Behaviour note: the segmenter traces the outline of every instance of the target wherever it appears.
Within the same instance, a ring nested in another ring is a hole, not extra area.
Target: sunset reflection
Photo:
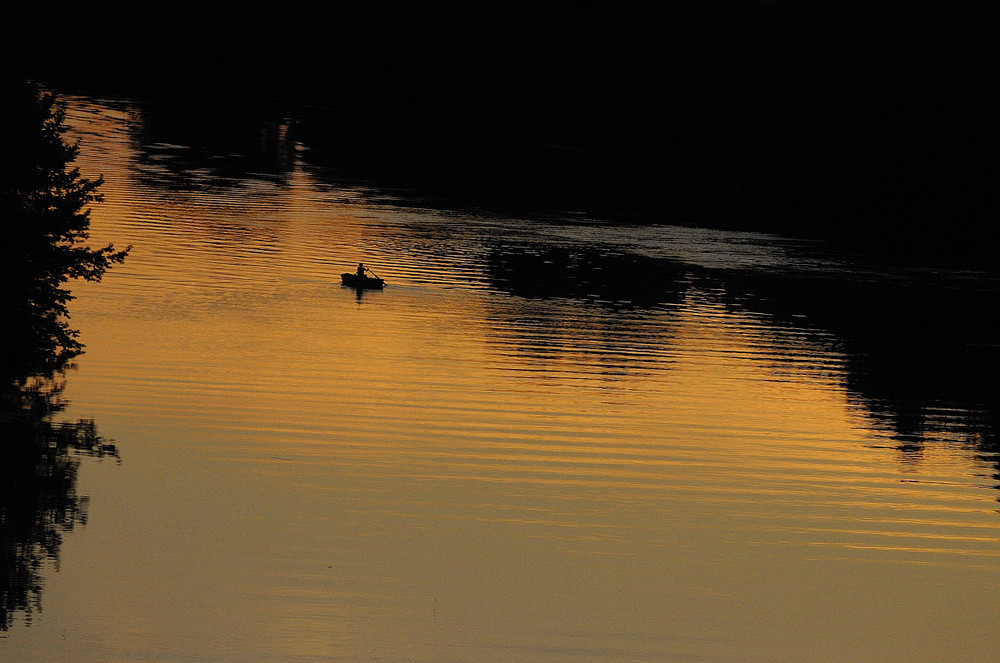
[[[806,305],[818,289],[789,287],[790,274],[806,272],[824,284],[833,260],[797,259],[796,246],[760,250],[766,239],[701,234],[664,225],[602,231],[593,224],[496,218],[380,202],[308,161],[305,148],[281,132],[267,134],[272,168],[260,175],[221,175],[196,154],[165,147],[186,131],[144,130],[143,111],[121,111],[78,97],[69,118],[87,136],[80,167],[106,175],[108,202],[93,211],[94,239],[135,245],[128,262],[99,285],[75,289],[74,323],[85,330],[87,353],[67,384],[68,416],[95,417],[115,440],[128,440],[128,460],[116,479],[82,468],[93,500],[90,523],[71,559],[47,592],[45,622],[1,645],[15,651],[55,652],[57,629],[68,628],[83,661],[129,651],[139,658],[474,660],[534,660],[539,652],[589,660],[721,658],[753,649],[777,660],[846,658],[849,651],[929,659],[970,646],[990,647],[1000,548],[995,451],[957,391],[948,407],[928,412],[914,452],[899,447],[904,428],[879,425],[877,347],[824,298],[834,324]],[[362,261],[387,281],[385,291],[358,293],[340,285],[339,274]],[[915,635],[911,618],[929,607],[963,625],[926,619]]]

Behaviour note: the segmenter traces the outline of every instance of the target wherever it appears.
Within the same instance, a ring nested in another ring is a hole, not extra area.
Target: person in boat
[[[359,263],[356,273],[356,276],[360,279],[366,278],[365,277],[365,269],[363,265],[363,263]]]

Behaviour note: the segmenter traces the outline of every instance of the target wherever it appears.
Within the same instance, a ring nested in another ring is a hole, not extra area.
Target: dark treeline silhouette
[[[682,297],[686,286],[680,284],[689,271],[688,267],[672,261],[594,247],[573,248],[527,244],[523,246],[505,246],[493,249],[488,256],[490,282],[495,286],[518,296],[533,298],[569,298],[598,303],[618,309],[674,304]]]
[[[843,356],[843,366],[836,373],[849,397],[866,414],[872,428],[884,434],[905,455],[918,454],[941,440],[958,441],[997,464],[1000,459],[1000,403],[994,384],[1000,371],[1000,350],[996,343],[995,318],[998,303],[996,279],[970,274],[934,275],[921,271],[907,272],[894,267],[889,275],[858,266],[855,272],[714,269],[678,264],[671,260],[589,247],[530,246],[517,248],[503,247],[489,253],[491,285],[527,299],[552,298],[575,300],[579,305],[609,308],[623,314],[618,336],[629,334],[628,326],[644,319],[629,312],[656,307],[668,312],[694,288],[719,293],[732,308],[765,315],[774,327],[801,332],[790,338],[808,351]],[[674,340],[661,336],[650,343],[668,345]],[[766,352],[775,361],[781,361],[782,353]],[[586,335],[588,330],[576,329],[576,336]],[[792,352],[789,361],[795,363],[798,353]],[[499,328],[517,327],[506,322]]]
[[[8,629],[19,612],[29,621],[40,605],[43,563],[57,561],[63,533],[86,521],[86,498],[77,493],[78,454],[117,456],[115,448],[98,435],[93,421],[53,422],[53,417],[67,406],[62,396],[68,363],[84,349],[77,332],[69,327],[67,306],[72,297],[64,283],[73,278],[99,280],[108,267],[123,260],[127,251],[115,251],[111,245],[98,250],[85,246],[89,225],[87,206],[98,198],[99,180],[84,179],[71,165],[77,148],[63,141],[63,111],[53,98],[20,81],[0,76],[0,233],[0,338],[4,339],[0,355],[0,630]]]
[[[941,434],[965,440],[970,446],[992,455],[1000,451],[1000,402],[994,384],[1000,368],[1000,348],[996,343],[995,312],[999,303],[995,280],[958,276],[947,278],[924,275],[831,278],[829,274],[789,274],[733,271],[721,275],[729,294],[745,308],[766,313],[774,320],[789,327],[809,326],[830,332],[845,360],[845,389],[868,414],[874,426],[892,436],[902,450],[918,450]]]
[[[252,100],[282,98],[311,105],[298,126],[313,155],[346,167],[396,177],[435,192],[495,204],[583,210],[603,215],[648,214],[660,220],[772,229],[934,253],[946,250],[988,258],[982,240],[990,234],[997,199],[989,159],[998,142],[992,95],[997,11],[988,6],[929,0],[918,2],[708,2],[641,2],[462,3],[339,2],[316,6],[265,5],[241,10],[170,4],[139,12],[97,7],[64,15],[38,7],[18,10],[6,29],[8,58],[40,78],[65,86],[104,86],[145,96],[185,100],[194,107],[218,106],[238,117]]]
[[[564,363],[609,379],[609,390],[624,386],[616,381],[622,376],[639,376],[670,368],[674,358],[669,356],[677,338],[675,308],[684,298],[689,286],[690,267],[667,259],[652,258],[605,247],[551,245],[537,242],[514,243],[502,242],[486,254],[490,286],[517,296],[495,299],[487,307],[487,314],[494,322],[487,333],[500,339],[504,352],[513,351],[528,370],[554,370]],[[655,316],[648,313],[653,307],[659,309]],[[587,369],[579,361],[585,355]]]
[[[101,200],[98,190],[103,181],[84,178],[72,165],[79,147],[65,141],[64,109],[51,94],[41,94],[35,86],[0,76],[0,93],[5,101],[0,106],[0,282],[0,303],[5,313],[0,321],[0,334],[15,347],[37,350],[34,355],[9,352],[0,357],[0,367],[12,373],[64,364],[83,350],[76,331],[68,326],[68,304],[73,298],[66,284],[71,278],[99,281],[109,267],[124,260],[129,250],[116,251],[112,244],[95,250],[85,245],[89,237],[89,204]]]

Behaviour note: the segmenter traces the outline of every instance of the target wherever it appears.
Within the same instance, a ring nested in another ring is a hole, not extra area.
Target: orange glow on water
[[[69,416],[90,416],[122,448],[123,465],[83,464],[80,479],[92,501],[88,528],[67,538],[60,570],[46,589],[45,622],[10,638],[12,651],[51,651],[62,644],[56,629],[65,628],[87,661],[126,651],[141,657],[231,659],[533,660],[555,651],[591,660],[653,659],[844,660],[861,651],[870,659],[940,660],[961,647],[973,658],[992,650],[1000,536],[989,467],[959,441],[943,440],[910,463],[867,420],[846,389],[844,359],[819,332],[790,328],[763,314],[730,305],[716,285],[691,282],[675,302],[617,309],[568,297],[518,297],[488,281],[483,247],[508,233],[539,242],[587,232],[628,243],[623,231],[532,224],[373,204],[364,190],[326,186],[301,161],[279,186],[251,178],[225,187],[202,172],[174,172],[156,145],[140,161],[119,123],[138,116],[89,108],[75,117],[96,139],[85,143],[80,167],[105,172],[107,202],[94,210],[94,243],[134,244],[129,261],[99,284],[80,284],[72,312],[88,348],[68,380]],[[359,294],[340,286],[338,275],[362,259],[389,282],[385,291]],[[961,616],[962,626],[938,618],[911,625],[913,613]]]

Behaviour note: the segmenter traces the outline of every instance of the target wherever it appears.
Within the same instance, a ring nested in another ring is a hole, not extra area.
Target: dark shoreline
[[[992,265],[991,231],[997,206],[996,186],[986,165],[997,143],[998,126],[990,111],[991,62],[999,61],[991,27],[996,10],[951,8],[947,3],[797,3],[780,1],[749,3],[546,3],[543,8],[517,4],[476,12],[457,3],[344,3],[283,14],[276,6],[238,15],[188,6],[126,15],[109,8],[56,17],[37,9],[19,9],[6,32],[6,58],[14,70],[62,89],[82,88],[187,106],[210,117],[208,129],[259,115],[262,102],[307,108],[294,127],[316,162],[462,204],[524,213],[575,212],[610,220],[653,221],[773,232],[951,264]]]

